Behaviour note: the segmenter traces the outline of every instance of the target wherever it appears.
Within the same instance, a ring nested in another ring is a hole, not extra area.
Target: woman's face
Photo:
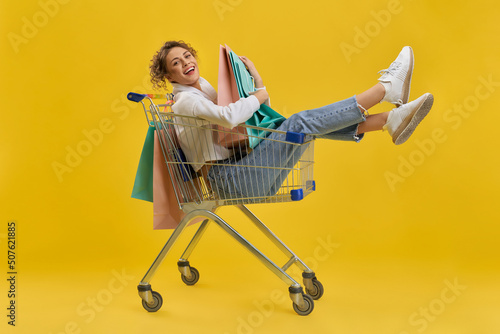
[[[194,86],[198,83],[200,76],[197,62],[194,56],[187,50],[181,47],[174,47],[168,53],[166,58],[167,72],[168,70],[167,79],[172,83],[176,83],[190,86]]]

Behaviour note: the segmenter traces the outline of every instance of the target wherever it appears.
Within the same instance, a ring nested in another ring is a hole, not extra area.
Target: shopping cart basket
[[[324,290],[322,284],[318,281],[313,271],[298,257],[265,225],[247,208],[244,204],[286,202],[300,200],[316,189],[313,177],[313,166],[314,138],[302,134],[252,127],[252,131],[246,131],[249,127],[242,125],[233,131],[216,126],[200,118],[177,115],[172,112],[173,97],[170,93],[166,95],[129,93],[127,99],[142,103],[149,127],[155,126],[179,208],[186,214],[175,229],[138,286],[143,307],[150,312],[155,312],[161,308],[163,301],[159,293],[152,290],[150,282],[158,268],[187,225],[196,218],[205,218],[177,263],[183,282],[188,285],[195,285],[199,278],[199,271],[190,265],[188,259],[210,223],[214,222],[252,253],[270,270],[288,285],[293,308],[299,315],[309,315],[314,307],[314,301],[322,297]],[[245,156],[251,150],[248,146],[249,132],[261,140],[260,145],[265,145],[267,141],[273,140],[283,147],[276,154],[291,152],[289,157],[272,159],[250,165],[243,165],[239,177],[255,177],[255,171],[260,170],[258,184],[268,182],[265,176],[272,175],[277,187],[266,187],[267,192],[251,189],[242,194],[229,196],[207,180],[207,171],[215,166],[224,167]],[[218,208],[227,205],[233,205],[239,208],[262,233],[288,257],[288,261],[281,267],[273,262],[215,213]],[[193,129],[216,138],[218,150],[221,146],[231,152],[232,156],[229,160],[213,161],[187,161],[183,151],[202,149],[211,150],[198,138],[181,142],[177,134],[184,130],[184,137]],[[302,272],[305,294],[301,285],[286,272],[294,263]],[[292,161],[292,165],[285,166],[272,162],[275,161]],[[167,99],[164,104],[155,104],[155,100]],[[196,166],[204,166],[195,172]],[[274,134],[266,137],[265,132]],[[148,101],[149,106],[143,101]]]

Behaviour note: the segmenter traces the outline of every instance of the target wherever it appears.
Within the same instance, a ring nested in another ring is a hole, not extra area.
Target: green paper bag
[[[154,150],[154,134],[155,128],[151,126],[148,129],[145,141],[141,155],[132,192],[132,198],[153,202],[153,172]]]
[[[250,96],[250,93],[256,90],[254,82],[244,63],[239,58],[231,49],[229,52],[229,56],[236,82],[240,98]],[[257,110],[250,119],[245,122],[246,125],[254,126],[269,129],[276,129],[286,118],[284,117],[267,105],[262,104],[258,110]],[[249,136],[249,144],[251,148],[255,148],[260,142],[264,138],[268,136],[270,132],[262,130],[247,128],[247,132]]]

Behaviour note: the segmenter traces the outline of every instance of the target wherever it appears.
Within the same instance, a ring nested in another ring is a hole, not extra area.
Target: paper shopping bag
[[[233,51],[226,45],[226,51],[229,57],[229,62],[232,69],[231,72],[235,80],[238,92],[239,98],[248,97],[251,92],[255,91],[255,85],[253,80],[245,65]],[[254,126],[269,129],[276,129],[286,118],[275,111],[268,105],[262,104],[250,119],[245,122],[246,125]],[[253,149],[259,144],[261,140],[269,135],[269,131],[246,128],[246,131],[249,136],[249,146]]]
[[[167,166],[160,144],[158,133],[168,139],[164,131],[158,131],[151,125],[148,130],[139,163],[132,193],[132,197],[134,198],[153,202],[153,229],[175,229],[186,214],[179,207],[176,195],[175,190],[179,191],[178,185],[173,184],[169,174],[169,168],[179,168],[177,164]],[[170,128],[168,130],[168,136],[173,142],[173,146],[178,145],[174,131]],[[182,187],[193,187],[188,176],[182,182],[186,183]],[[201,217],[193,220],[190,224],[193,224],[203,220]],[[195,187],[199,192],[199,188],[195,182]]]
[[[245,124],[267,129],[275,129],[286,119],[270,107],[264,104],[262,104],[259,109],[253,114],[251,118],[247,120]],[[271,133],[261,129],[247,128],[249,143],[250,148],[254,148],[265,138]]]
[[[153,166],[154,144],[154,136],[155,132],[154,127],[150,126],[148,129],[145,141],[141,155],[132,192],[132,198],[140,199],[146,201],[153,202]]]
[[[156,131],[154,138],[154,151],[153,174],[153,229],[173,229],[177,227],[180,222],[186,215],[179,207],[176,195],[176,191],[180,193],[179,185],[174,183],[169,174],[169,168],[179,168],[178,164],[167,164],[160,145],[158,134],[166,137],[164,131]],[[184,180],[177,180],[177,182],[184,182],[183,187],[194,187],[189,179]],[[204,219],[202,218],[196,218],[191,221],[189,225],[194,224]],[[171,128],[169,136],[172,140],[176,138]],[[196,182],[194,186],[199,191],[197,184]],[[181,204],[183,203],[181,198]]]
[[[163,155],[158,137],[158,133],[155,132],[154,141],[154,152],[153,175],[153,229],[172,229],[176,227],[184,216],[184,213],[179,208],[176,198],[174,188],[169,176],[168,168]]]
[[[219,56],[218,83],[218,102],[217,100],[219,106],[226,106],[240,99],[239,95],[236,80],[233,73],[233,69],[230,63],[230,60],[227,48],[220,45]]]
[[[220,106],[227,106],[231,103],[235,102],[239,99],[239,95],[235,77],[226,48],[221,45],[219,55],[218,89],[218,97],[217,104]],[[246,130],[244,127],[238,126],[232,129],[228,129],[218,125],[214,125],[214,141],[219,144],[227,148],[241,147],[246,146]]]
[[[249,73],[245,65],[239,58],[235,53],[226,46],[227,51],[232,70],[232,73],[235,79],[238,93],[239,97],[248,97],[251,92],[255,91],[255,84],[253,78]]]

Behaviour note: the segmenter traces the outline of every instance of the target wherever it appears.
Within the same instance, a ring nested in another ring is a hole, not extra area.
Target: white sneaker
[[[383,75],[377,80],[384,86],[386,93],[381,102],[389,102],[398,106],[408,103],[409,99],[411,79],[413,70],[414,62],[413,52],[411,47],[405,46],[399,54],[395,61],[387,69],[379,71]]]
[[[399,145],[407,141],[407,139],[411,136],[415,129],[428,113],[431,109],[434,99],[432,94],[426,93],[417,99],[409,103],[403,105],[390,111],[387,122],[384,126],[383,129],[388,131],[396,145]]]

